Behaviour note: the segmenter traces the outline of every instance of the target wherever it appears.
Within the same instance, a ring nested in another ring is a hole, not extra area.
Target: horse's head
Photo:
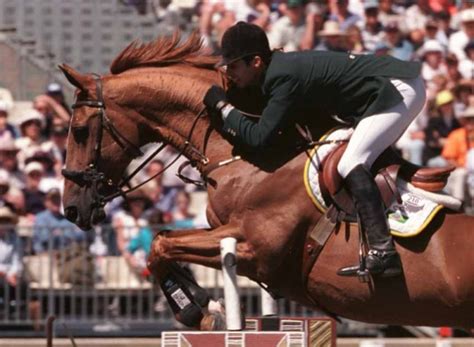
[[[84,229],[88,229],[93,225],[99,223],[105,218],[104,207],[105,203],[117,195],[122,174],[132,159],[140,154],[139,143],[139,126],[123,113],[122,109],[103,93],[103,81],[98,75],[82,75],[70,67],[64,65],[60,67],[69,81],[78,88],[73,108],[74,112],[71,120],[68,138],[66,168],[62,171],[66,179],[63,200],[66,218]]]

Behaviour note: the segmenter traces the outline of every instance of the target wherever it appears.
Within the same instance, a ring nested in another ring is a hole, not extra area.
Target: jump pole
[[[230,237],[220,240],[220,245],[222,268],[224,287],[224,296],[225,302],[226,322],[227,330],[236,331],[242,330],[242,323],[240,299],[237,283],[236,268],[237,262],[236,251],[237,239]]]
[[[272,316],[276,316],[278,313],[277,300],[274,299],[265,289],[261,288],[261,308],[262,316],[267,317]]]

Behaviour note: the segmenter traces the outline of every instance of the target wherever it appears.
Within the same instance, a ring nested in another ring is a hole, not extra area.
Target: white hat
[[[16,144],[14,139],[10,137],[8,137],[1,141],[0,142],[0,151],[6,151],[17,152],[20,150]]]
[[[9,185],[10,176],[8,172],[4,169],[0,169],[0,185]]]
[[[319,35],[322,36],[341,36],[346,35],[346,33],[340,29],[339,23],[335,21],[329,20],[324,23],[323,30],[319,31]]]
[[[24,170],[26,174],[29,174],[35,171],[37,172],[44,173],[44,168],[42,164],[38,162],[34,161],[32,161],[26,165]]]
[[[62,91],[62,89],[61,85],[55,82],[51,83],[47,86],[47,92],[50,93],[57,93]]]
[[[439,41],[435,40],[427,40],[420,49],[418,53],[422,56],[429,52],[438,52],[443,54],[445,53],[445,49],[444,48]]]
[[[461,10],[460,16],[461,22],[473,22],[474,20],[474,8],[469,8],[462,11]]]
[[[33,120],[37,120],[40,121],[42,127],[44,125],[45,119],[44,121],[44,117],[41,113],[34,109],[29,109],[21,116],[18,123],[21,125],[25,123],[26,122]]]
[[[474,106],[469,106],[469,107],[462,112],[461,112],[459,116],[465,118],[473,118],[474,116]]]
[[[9,110],[8,104],[3,100],[0,100],[0,112],[8,112]]]

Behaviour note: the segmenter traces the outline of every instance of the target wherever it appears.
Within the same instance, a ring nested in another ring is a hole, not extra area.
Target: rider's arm
[[[245,145],[255,148],[267,146],[274,137],[282,128],[289,115],[290,108],[294,105],[297,98],[300,94],[300,81],[292,76],[286,76],[275,80],[270,89],[270,97],[267,105],[263,111],[262,116],[257,123],[245,117],[236,109],[231,106],[227,106],[222,109],[223,121],[224,119],[223,131],[236,138]]]

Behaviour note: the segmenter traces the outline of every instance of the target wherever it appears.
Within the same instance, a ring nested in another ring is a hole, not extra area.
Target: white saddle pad
[[[402,198],[403,203],[399,204],[395,201],[387,210],[387,216],[392,235],[403,237],[410,237],[419,234],[445,205],[454,209],[459,208],[460,202],[452,197],[436,193],[425,192],[402,180],[397,180],[397,186]],[[335,142],[317,146],[312,150],[305,166],[304,175],[304,180],[307,192],[309,196],[318,209],[323,213],[328,207],[325,203],[319,185],[318,170],[324,159],[337,147],[339,143]],[[352,129],[343,128],[335,130],[324,136],[321,140],[344,140],[349,138],[352,133]]]

